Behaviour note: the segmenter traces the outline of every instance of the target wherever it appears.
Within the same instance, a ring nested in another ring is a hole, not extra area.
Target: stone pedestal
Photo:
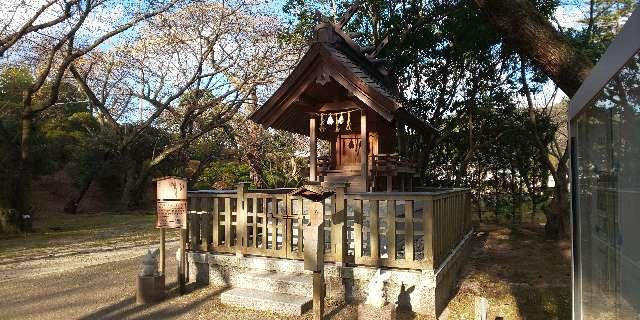
[[[396,308],[395,304],[389,303],[381,307],[377,307],[364,303],[357,305],[357,319],[362,319],[391,320],[396,320]]]
[[[164,274],[160,274],[156,275],[150,276],[145,276],[139,275],[137,281],[136,303],[140,304],[146,304],[158,302],[164,299],[165,295],[165,278]]]

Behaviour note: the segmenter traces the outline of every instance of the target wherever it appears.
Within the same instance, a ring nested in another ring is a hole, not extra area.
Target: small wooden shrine
[[[251,120],[264,126],[310,136],[310,181],[348,182],[352,191],[412,191],[413,179],[419,175],[418,164],[423,154],[419,151],[424,138],[434,134],[436,130],[411,114],[400,102],[399,96],[386,71],[375,57],[383,47],[362,48],[356,44],[348,34],[342,30],[342,23],[321,23],[315,29],[315,37],[307,52],[292,72],[270,99],[250,116]],[[329,156],[317,157],[317,139],[328,141],[330,146]]]
[[[417,166],[426,152],[420,147],[437,132],[410,113],[402,104],[387,73],[376,58],[382,47],[361,48],[351,39],[355,36],[342,31],[342,27],[359,6],[355,2],[339,22],[318,24],[309,49],[294,70],[270,99],[250,116],[253,121],[267,127],[310,136],[310,180],[314,182],[297,189],[249,189],[247,183],[240,183],[236,190],[207,190],[189,191],[187,234],[183,238],[192,277],[198,283],[230,288],[220,295],[221,303],[252,309],[301,316],[314,305],[314,319],[323,319],[322,297],[357,304],[358,318],[394,318],[396,312],[416,313],[435,319],[442,313],[455,289],[458,275],[468,254],[473,233],[470,211],[470,189],[434,188],[416,190],[413,181],[420,171]],[[322,156],[318,157],[318,138],[329,143]]]

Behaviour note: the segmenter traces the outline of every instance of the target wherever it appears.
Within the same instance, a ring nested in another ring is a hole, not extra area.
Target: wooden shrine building
[[[458,188],[432,188],[417,190],[413,183],[420,171],[418,167],[425,152],[421,148],[437,131],[414,116],[404,107],[387,73],[376,58],[381,48],[360,48],[342,28],[357,7],[351,6],[343,19],[336,23],[322,23],[317,26],[313,43],[289,76],[263,106],[250,115],[250,119],[264,126],[304,135],[310,138],[310,180],[328,182],[307,184],[299,189],[251,189],[249,183],[239,183],[235,190],[189,190],[188,195],[188,224],[182,237],[188,263],[186,279],[227,288],[220,296],[220,302],[241,307],[298,316],[310,309],[312,300],[322,301],[322,296],[358,305],[358,313],[381,315],[404,309],[436,319],[442,313],[455,289],[458,275],[468,254],[473,233],[470,211],[471,190]],[[329,151],[318,157],[318,139],[328,142]],[[308,262],[313,260],[313,275],[309,274]],[[321,307],[314,317],[323,315]]]
[[[337,24],[323,23],[316,27],[314,40],[307,52],[293,71],[271,98],[260,108],[250,115],[250,119],[264,126],[310,136],[310,181],[349,182],[353,191],[409,191],[413,189],[413,178],[418,176],[417,160],[421,159],[417,149],[425,136],[434,134],[436,130],[418,119],[403,107],[386,71],[374,57],[379,49],[359,47]],[[328,140],[331,154],[327,157],[317,157],[317,139]]]

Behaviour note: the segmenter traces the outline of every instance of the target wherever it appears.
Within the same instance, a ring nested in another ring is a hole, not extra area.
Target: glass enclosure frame
[[[624,258],[624,253],[599,259],[593,252],[593,242],[602,240],[597,237],[598,232],[605,234],[603,242],[611,247],[605,253],[614,252],[632,251],[634,257],[640,250],[640,241],[631,244],[622,245],[622,235],[624,228],[617,220],[623,221],[631,216],[634,220],[639,215],[640,209],[632,209],[636,196],[626,196],[627,190],[619,187],[625,183],[616,180],[628,181],[629,177],[623,177],[625,172],[617,162],[627,161],[626,172],[633,172],[640,164],[628,164],[629,159],[634,160],[634,155],[625,159],[626,154],[617,154],[613,151],[609,154],[598,154],[595,145],[599,142],[606,151],[619,149],[620,133],[614,130],[624,130],[622,135],[631,133],[631,137],[626,136],[622,140],[633,145],[633,148],[640,148],[640,135],[634,131],[638,124],[634,118],[640,115],[640,103],[626,104],[638,110],[630,111],[633,121],[625,127],[618,119],[630,115],[620,115],[603,100],[604,91],[611,86],[615,80],[618,85],[625,72],[629,73],[630,67],[635,77],[631,80],[640,79],[640,70],[634,69],[636,65],[640,65],[640,8],[628,20],[623,30],[616,38],[570,102],[569,107],[569,122],[571,161],[571,199],[572,253],[573,319],[595,319],[603,315],[596,316],[589,308],[585,309],[585,304],[593,299],[593,287],[597,287],[602,283],[621,283],[618,287],[613,288],[616,297],[624,295],[625,286],[631,286],[640,293],[640,285],[636,288],[634,283],[622,283],[621,270],[612,270],[613,280],[598,281],[594,278],[607,277],[607,266],[603,267],[605,272],[598,273],[591,269],[596,264],[612,261],[613,269],[622,268],[619,261]],[[613,222],[594,222],[594,213],[603,208],[605,212],[603,220],[613,215]],[[636,313],[640,314],[640,307],[634,297],[631,300]],[[605,163],[614,163],[609,171],[597,167]],[[600,304],[594,308],[608,308],[603,296]],[[588,171],[591,175],[588,179],[583,171]],[[607,190],[611,190],[612,197],[608,197]],[[610,116],[601,111],[610,111]],[[609,178],[607,172],[613,172]],[[631,179],[637,179],[635,173]],[[584,163],[592,165],[588,167]]]

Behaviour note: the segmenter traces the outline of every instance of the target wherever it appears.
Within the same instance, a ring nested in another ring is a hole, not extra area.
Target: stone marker
[[[161,301],[165,296],[165,275],[158,272],[158,261],[159,249],[154,250],[148,250],[147,253],[143,259],[143,266],[141,274],[138,277],[137,281],[136,302],[139,304],[146,304]]]
[[[392,320],[396,318],[396,305],[387,302],[385,284],[389,279],[391,273],[389,272],[382,273],[379,268],[370,280],[367,289],[367,298],[364,304],[358,304],[358,319],[369,319]]]

